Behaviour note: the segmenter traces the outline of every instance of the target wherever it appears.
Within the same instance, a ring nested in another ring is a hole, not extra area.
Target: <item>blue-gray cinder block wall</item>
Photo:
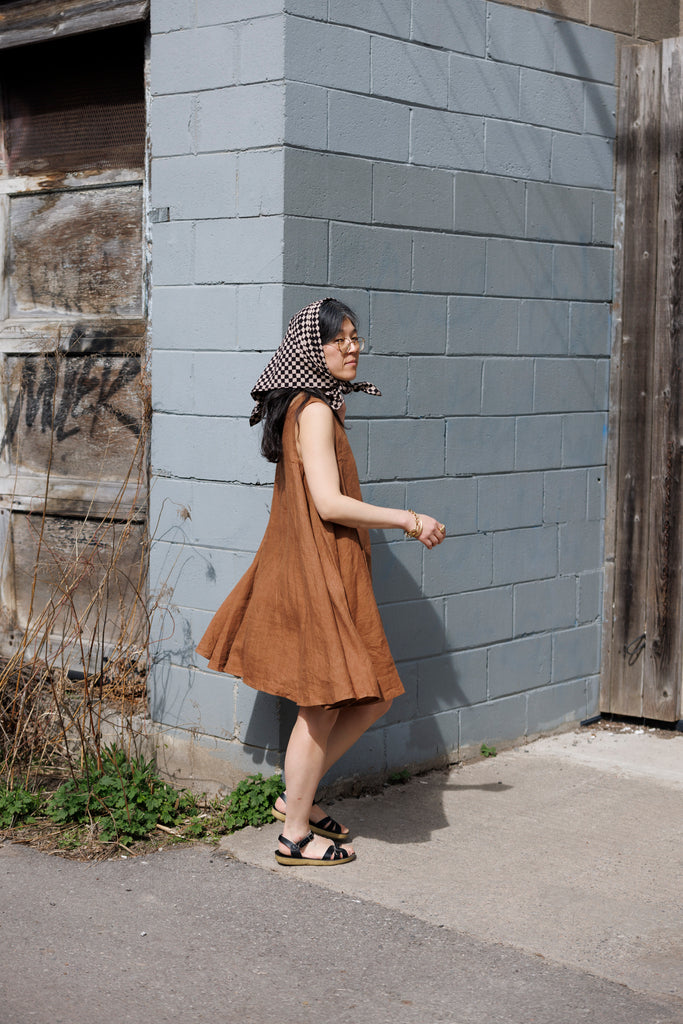
[[[153,466],[151,572],[155,647],[151,689],[152,715],[168,727],[223,740],[223,755],[242,771],[280,763],[292,710],[228,677],[208,672],[193,650],[213,611],[247,567],[266,526],[273,469],[257,454],[257,433],[247,427],[250,388],[293,313],[310,299],[333,293],[356,307],[370,344],[361,375],[378,383],[385,397],[350,397],[350,438],[368,501],[431,511],[448,523],[448,540],[434,553],[391,532],[373,536],[375,586],[389,640],[408,692],[336,768],[337,776],[369,775],[461,754],[486,742],[510,741],[587,717],[597,709],[601,611],[603,505],[611,299],[615,38],[608,32],[484,0],[262,0],[248,5],[152,0],[152,206],[170,211],[168,221],[154,224],[152,275]]]

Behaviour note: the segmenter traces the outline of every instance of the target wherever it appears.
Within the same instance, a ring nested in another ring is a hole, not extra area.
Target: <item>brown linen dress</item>
[[[296,446],[296,414],[307,396],[302,394],[291,401],[283,431],[283,454],[277,466],[270,519],[265,534],[252,565],[215,614],[196,651],[209,660],[209,668],[235,675],[252,687],[293,701],[300,706],[333,706],[390,699],[405,692],[392,659],[372,589],[368,529],[347,527],[321,520],[310,495]],[[335,447],[342,493],[361,500],[361,492],[354,458],[343,426],[335,420]]]

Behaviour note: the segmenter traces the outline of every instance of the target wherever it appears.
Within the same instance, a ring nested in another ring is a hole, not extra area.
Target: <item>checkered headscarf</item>
[[[251,391],[251,395],[257,403],[251,413],[250,422],[252,426],[259,422],[263,416],[262,403],[269,391],[281,388],[303,389],[312,388],[319,390],[325,396],[333,410],[339,409],[344,401],[344,395],[356,390],[378,396],[382,393],[370,382],[349,382],[338,380],[328,370],[325,361],[320,331],[319,310],[325,299],[320,299],[302,309],[291,319],[286,335]]]

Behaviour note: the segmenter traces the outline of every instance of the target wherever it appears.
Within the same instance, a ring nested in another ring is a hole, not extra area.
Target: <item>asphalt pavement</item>
[[[386,787],[380,795],[335,801],[329,810],[354,830],[358,860],[338,868],[277,867],[273,854],[280,825],[242,830],[215,847],[199,845],[101,862],[70,861],[6,842],[0,848],[0,1024],[98,1024],[106,1020],[136,1024],[227,1022],[298,1024],[328,1020],[349,1024],[558,1024],[683,1024],[683,927],[680,910],[683,804],[683,736],[625,728],[625,732],[582,730],[533,742],[491,758]]]

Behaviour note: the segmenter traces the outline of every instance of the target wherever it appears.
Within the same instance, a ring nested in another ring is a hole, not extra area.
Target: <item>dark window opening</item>
[[[145,137],[144,44],[147,28],[143,22],[129,25],[21,47],[3,52],[0,64],[0,86],[2,93],[2,132],[6,175],[143,167]]]

